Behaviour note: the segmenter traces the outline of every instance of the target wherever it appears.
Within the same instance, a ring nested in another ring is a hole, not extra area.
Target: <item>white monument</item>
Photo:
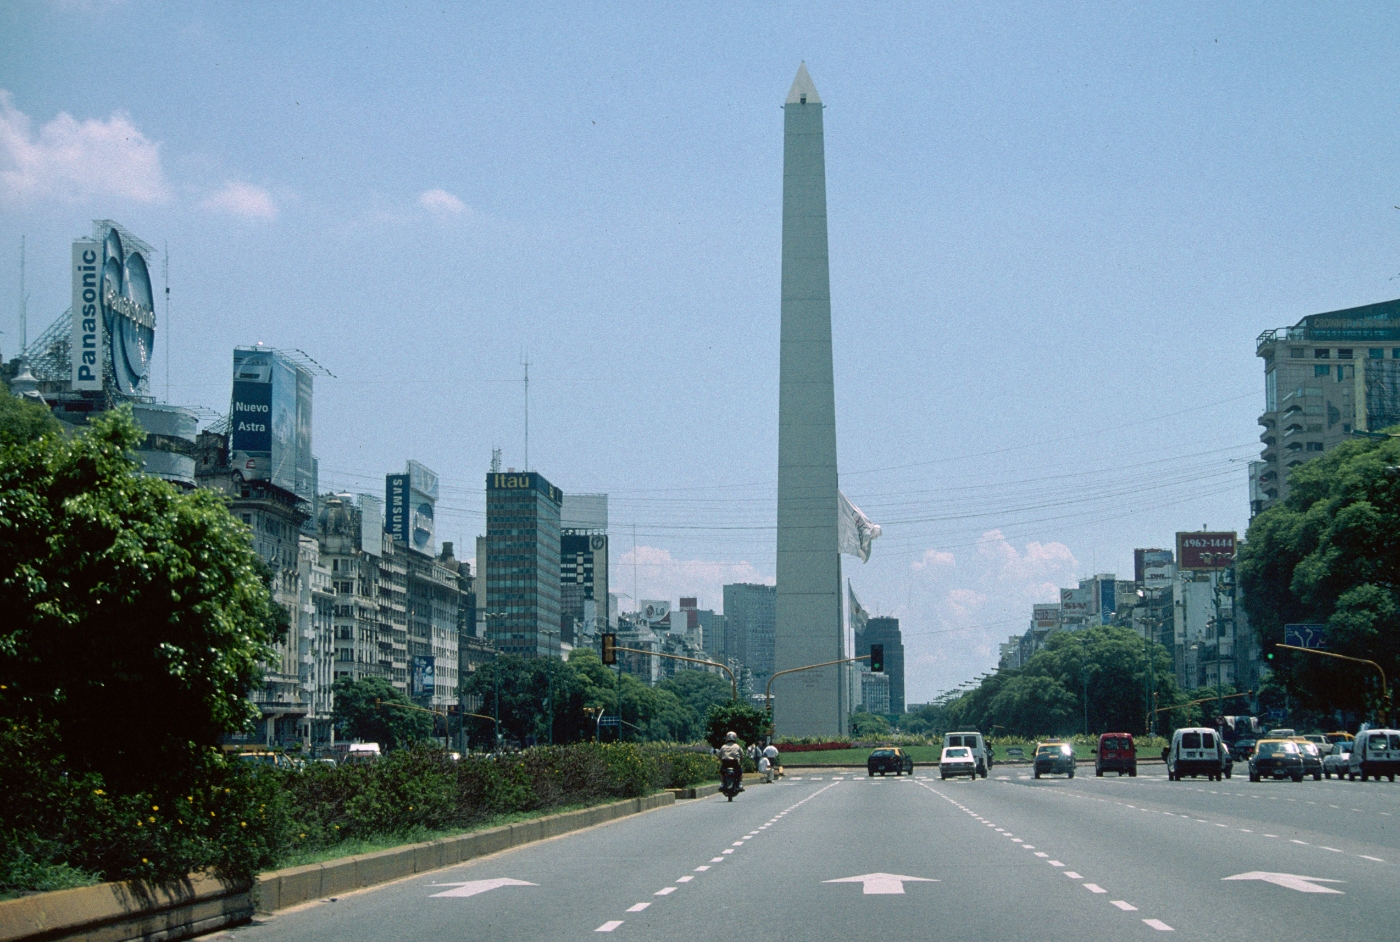
[[[842,626],[838,480],[835,421],[822,104],[804,63],[799,68],[785,104],[782,255],[775,671],[841,659],[846,656]],[[778,736],[846,736],[849,698],[844,665],[785,675],[774,680],[774,728]]]

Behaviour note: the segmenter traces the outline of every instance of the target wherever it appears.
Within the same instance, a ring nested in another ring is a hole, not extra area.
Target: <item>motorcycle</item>
[[[721,785],[720,790],[731,803],[737,794],[743,790],[742,783],[742,771],[732,766],[725,766],[721,772]]]

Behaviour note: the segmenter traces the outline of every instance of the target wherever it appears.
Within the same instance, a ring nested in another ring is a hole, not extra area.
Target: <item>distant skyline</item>
[[[910,703],[994,667],[998,643],[1026,628],[1031,604],[1093,572],[1131,573],[1134,546],[1171,547],[1176,530],[1247,528],[1246,462],[1258,454],[1263,381],[1254,338],[1307,315],[1400,297],[1400,130],[1392,114],[1400,93],[1399,20],[1390,4],[1126,7],[1103,3],[999,7],[940,4],[869,11],[811,1],[738,10],[646,3],[600,8],[341,4],[330,17],[320,8],[92,1],[6,3],[0,13],[0,354],[17,348],[20,236],[27,237],[30,338],[65,310],[68,243],[108,217],[170,254],[171,318],[160,311],[152,390],[163,399],[168,340],[171,402],[227,412],[232,347],[255,343],[303,349],[337,376],[317,379],[313,437],[324,489],[383,493],[383,475],[416,458],[442,475],[438,538],[469,548],[484,526],[483,475],[497,446],[506,465],[524,466],[523,353],[531,358],[530,464],[567,493],[609,493],[615,592],[720,606],[724,582],[773,582],[783,99],[803,59],[824,100],[840,488],[885,530],[868,564],[843,557],[843,570],[870,611],[901,618]]]

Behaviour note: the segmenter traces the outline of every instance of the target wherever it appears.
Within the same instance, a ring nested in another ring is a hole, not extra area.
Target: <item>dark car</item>
[[[1322,754],[1314,742],[1301,739],[1297,740],[1303,764],[1303,771],[1305,776],[1311,775],[1315,781],[1320,781],[1322,777]]]
[[[868,776],[874,776],[877,772],[883,776],[891,771],[898,776],[904,773],[912,774],[914,766],[912,758],[901,749],[896,748],[875,749],[868,758],[867,763]]]
[[[1290,740],[1266,740],[1258,741],[1255,753],[1249,760],[1249,778],[1251,782],[1258,782],[1267,777],[1277,779],[1290,778],[1295,782],[1302,782],[1304,774],[1302,752],[1298,744]]]
[[[1101,778],[1105,772],[1116,772],[1121,776],[1125,773],[1134,778],[1137,773],[1137,764],[1134,739],[1130,733],[1106,733],[1101,735],[1096,751],[1095,766],[1095,774]]]
[[[1241,761],[1248,760],[1254,753],[1256,745],[1256,740],[1252,739],[1239,739],[1230,747],[1234,756]]]
[[[1037,746],[1034,761],[1033,773],[1036,780],[1043,774],[1065,774],[1069,778],[1074,778],[1076,761],[1073,747],[1069,744],[1057,741],[1040,743]]]

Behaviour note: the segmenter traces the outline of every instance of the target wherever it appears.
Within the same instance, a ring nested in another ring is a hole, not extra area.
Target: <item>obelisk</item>
[[[823,106],[804,64],[800,65],[784,107],[784,138],[779,421],[779,471],[777,521],[775,672],[845,657],[842,623],[838,517],[839,512],[823,131]],[[833,666],[778,677],[773,683],[776,735],[836,737],[846,735],[848,707],[844,668]]]

